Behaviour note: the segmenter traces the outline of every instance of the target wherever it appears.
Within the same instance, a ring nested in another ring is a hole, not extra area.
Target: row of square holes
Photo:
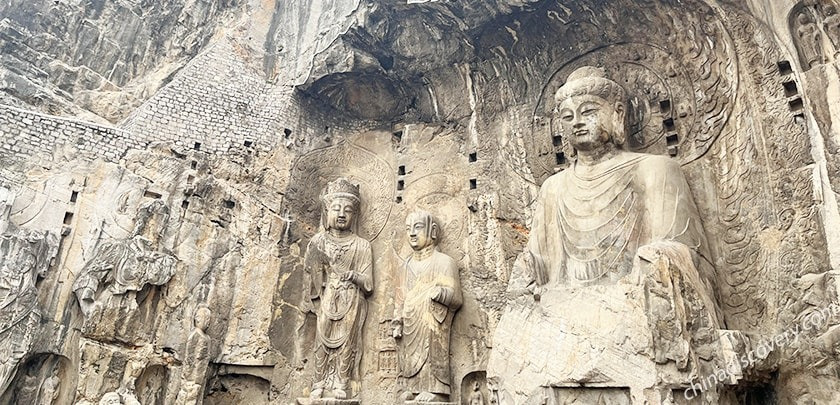
[[[799,94],[798,88],[794,79],[788,77],[794,72],[789,61],[783,60],[777,63],[779,75],[786,79],[782,84],[785,96],[788,98],[788,104],[790,111],[795,113],[794,118],[795,121],[804,121],[804,112],[803,114],[804,104],[803,100]]]
[[[284,128],[284,138],[287,139],[291,136],[292,132],[292,130],[288,128]],[[243,143],[244,146],[248,148],[252,147],[254,145],[253,141],[249,140],[245,140]],[[195,150],[199,150],[201,149],[202,143],[200,142],[194,142],[193,149]],[[325,127],[326,131],[330,127]]]
[[[406,169],[405,165],[400,165],[398,168],[398,176],[396,190],[397,188],[397,195],[395,199],[397,203],[401,203],[403,200],[401,193],[405,188],[405,181],[404,177],[406,174]],[[402,141],[403,131],[400,130],[392,133],[392,140],[395,144],[399,144]],[[468,162],[473,163],[477,162],[477,152],[472,152],[468,154]],[[473,178],[469,180],[469,190],[477,189],[477,179]]]

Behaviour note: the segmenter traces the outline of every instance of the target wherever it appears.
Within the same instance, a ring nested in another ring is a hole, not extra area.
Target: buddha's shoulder
[[[661,155],[629,152],[628,155],[635,155],[630,158],[637,161],[637,168],[640,170],[654,170],[681,171],[681,167],[678,161],[670,157]]]

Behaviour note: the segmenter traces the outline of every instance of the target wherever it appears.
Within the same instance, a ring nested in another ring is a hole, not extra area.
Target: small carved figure
[[[103,396],[98,403],[98,405],[141,405],[139,401],[133,395],[129,395],[121,394],[112,391],[105,394]]]
[[[835,54],[840,53],[840,13],[837,12],[837,8],[832,4],[830,4],[825,7],[825,17],[823,20],[823,24],[825,32],[834,48]]]
[[[132,236],[127,239],[105,243],[98,248],[93,258],[86,264],[73,284],[73,289],[85,317],[89,318],[102,311],[103,302],[111,296],[132,295],[147,285],[163,285],[174,275],[176,259],[168,252],[162,251],[156,246],[169,216],[169,211],[162,201],[157,200],[141,207],[138,212],[138,221]],[[101,286],[107,286],[108,295],[103,293]]]
[[[358,374],[362,347],[362,330],[367,312],[367,296],[373,292],[372,253],[370,243],[354,233],[361,200],[359,187],[344,178],[340,178],[326,185],[321,197],[323,207],[322,218],[322,230],[313,237],[307,247],[304,259],[305,269],[310,278],[309,308],[316,312],[317,320],[315,350],[317,377],[309,398],[320,398],[324,397],[340,399],[357,397],[357,392],[350,392],[350,382],[359,378]]]
[[[194,324],[194,329],[188,338],[182,367],[181,386],[175,402],[176,405],[193,405],[199,403],[202,394],[209,362],[209,349],[210,339],[206,332],[209,325],[211,314],[210,310],[205,306],[201,306],[195,311]]]
[[[52,405],[58,399],[60,392],[59,388],[61,382],[59,376],[59,368],[57,364],[53,369],[51,374],[42,384],[38,397],[37,405]]]
[[[469,398],[469,405],[485,405],[484,397],[480,389],[480,382],[476,380],[473,384],[472,392]]]
[[[806,10],[801,10],[797,18],[797,23],[796,34],[798,41],[798,45],[801,55],[801,59],[804,63],[804,68],[807,69],[824,62],[821,38],[821,32]]]
[[[28,354],[34,340],[41,317],[38,301],[37,279],[43,278],[58,250],[58,237],[54,233],[20,229],[11,222],[9,216],[14,196],[10,190],[0,186],[0,264],[0,396],[6,391],[14,377],[20,360]]]
[[[454,315],[463,302],[457,263],[449,256],[437,250],[438,226],[429,212],[418,211],[409,215],[406,222],[409,243],[414,251],[411,257],[406,261],[404,279],[397,307],[400,312],[395,316],[393,336],[400,340],[399,347],[400,373],[405,385],[404,399],[419,402],[435,402],[448,401],[451,393],[449,355],[451,327]]]

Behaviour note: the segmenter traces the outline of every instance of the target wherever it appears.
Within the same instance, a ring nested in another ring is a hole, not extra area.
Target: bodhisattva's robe
[[[529,281],[539,285],[573,285],[611,284],[631,273],[639,248],[654,243],[664,246],[662,254],[668,255],[672,264],[688,275],[697,275],[698,289],[705,293],[707,306],[713,314],[718,313],[713,287],[714,269],[709,259],[708,245],[693,197],[679,165],[675,160],[662,156],[621,151],[618,156],[592,166],[577,164],[547,179],[542,186],[536,206],[526,253],[530,253],[530,272],[512,288],[523,288]],[[668,254],[673,251],[688,252],[683,254]]]
[[[311,278],[310,299],[320,299],[320,306],[317,311],[316,362],[318,381],[328,383],[328,388],[340,388],[351,379],[357,379],[360,358],[362,330],[367,312],[366,296],[373,291],[372,262],[372,251],[369,242],[353,234],[343,238],[336,238],[325,232],[320,232],[313,237],[307,248],[304,260],[307,271]],[[357,273],[359,278],[358,284],[348,281],[341,281],[341,275],[350,271]]]
[[[417,260],[412,257],[407,261],[404,285],[404,299],[401,316],[403,323],[401,346],[399,352],[400,374],[404,379],[406,389],[413,393],[428,392],[447,395],[451,393],[451,381],[449,363],[449,347],[452,321],[455,313],[462,303],[462,297],[457,264],[450,256],[435,250],[428,258]],[[432,299],[440,289],[443,293],[439,303]]]

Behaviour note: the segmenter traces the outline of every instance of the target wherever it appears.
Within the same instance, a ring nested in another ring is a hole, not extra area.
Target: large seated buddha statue
[[[677,161],[665,156],[631,152],[625,149],[625,90],[596,67],[582,67],[573,72],[555,95],[557,120],[575,156],[570,167],[548,178],[540,188],[527,245],[515,263],[509,287],[512,298],[497,327],[487,373],[498,387],[501,404],[628,403],[681,403],[687,399],[717,402],[717,388],[684,392],[696,378],[724,367],[728,383],[740,375],[737,363],[732,365],[731,334],[721,329],[723,322],[715,297],[715,270],[702,224],[688,184]]]

